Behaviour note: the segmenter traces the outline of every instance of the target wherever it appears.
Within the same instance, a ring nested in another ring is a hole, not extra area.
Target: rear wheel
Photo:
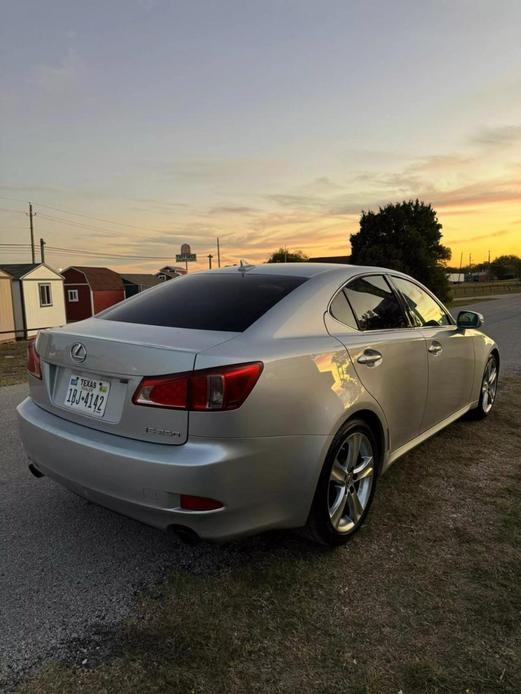
[[[346,543],[362,524],[369,510],[374,493],[378,468],[379,456],[375,437],[369,426],[362,420],[357,419],[346,423],[334,438],[321,474],[307,525],[308,534],[315,540],[321,543],[336,546]]]
[[[489,357],[486,364],[482,380],[479,403],[476,408],[469,412],[470,417],[474,419],[483,419],[490,413],[495,402],[497,391],[499,370],[498,359],[493,352]]]

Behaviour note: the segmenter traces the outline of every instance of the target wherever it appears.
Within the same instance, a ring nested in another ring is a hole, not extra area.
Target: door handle
[[[440,343],[438,342],[433,342],[429,345],[428,350],[429,352],[435,355],[439,354],[443,349]]]
[[[357,362],[364,365],[371,366],[376,366],[382,363],[383,359],[382,354],[375,350],[367,349],[358,357]]]

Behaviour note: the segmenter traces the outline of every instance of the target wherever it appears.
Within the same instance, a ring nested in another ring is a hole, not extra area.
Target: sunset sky
[[[28,249],[2,245],[29,242],[27,200],[34,202],[36,238],[44,237],[49,246],[90,252],[48,252],[48,262],[57,269],[72,264],[107,265],[116,269],[148,272],[173,261],[181,243],[190,243],[202,269],[220,236],[223,263],[264,261],[279,245],[317,255],[348,254],[348,236],[357,230],[360,211],[392,201],[419,197],[435,206],[455,264],[485,260],[488,254],[521,253],[521,2],[517,0],[393,0],[95,0],[80,3],[66,0],[4,2],[0,32],[0,263],[30,261]]]

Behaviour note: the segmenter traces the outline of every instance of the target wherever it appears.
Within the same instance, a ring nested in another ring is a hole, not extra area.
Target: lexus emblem
[[[82,343],[75,343],[71,348],[70,352],[71,358],[75,361],[79,363],[84,362],[87,356],[87,351],[85,347]]]

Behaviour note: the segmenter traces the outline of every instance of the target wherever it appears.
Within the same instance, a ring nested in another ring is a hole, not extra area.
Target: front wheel
[[[470,417],[474,419],[483,419],[490,413],[495,402],[497,392],[499,368],[497,356],[493,353],[489,357],[486,364],[482,380],[479,403],[476,408],[472,409],[469,413]]]
[[[368,513],[375,489],[379,458],[378,449],[374,435],[369,426],[362,420],[352,420],[344,425],[335,437],[329,451],[319,480],[307,526],[308,533],[314,540],[326,545],[337,546],[346,543],[359,528]]]

